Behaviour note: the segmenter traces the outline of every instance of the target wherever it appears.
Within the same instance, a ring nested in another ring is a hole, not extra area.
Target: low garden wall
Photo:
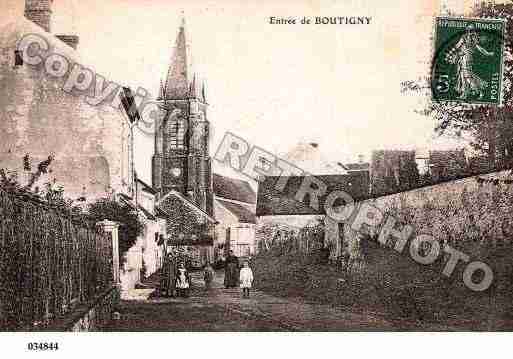
[[[422,265],[412,260],[407,249],[400,253],[375,241],[378,230],[372,235],[360,235],[342,224],[339,232],[340,236],[331,235],[324,244],[329,245],[309,253],[299,251],[298,240],[292,236],[286,243],[280,243],[269,250],[261,251],[254,261],[256,284],[260,289],[287,296],[301,296],[309,300],[346,306],[354,309],[374,311],[395,319],[400,318],[416,321],[435,321],[458,328],[490,330],[513,327],[513,296],[512,292],[513,282],[513,182],[508,171],[476,176],[368,200],[367,202],[380,209],[385,216],[392,215],[402,224],[412,225],[417,233],[429,234],[442,243],[446,243],[468,255],[473,260],[479,260],[488,264],[494,272],[494,281],[488,289],[482,292],[474,292],[467,288],[462,281],[462,265],[458,266],[450,278],[441,274],[449,257],[443,254],[431,265]],[[339,244],[330,243],[336,240]]]
[[[114,286],[99,295],[95,299],[77,307],[72,312],[67,314],[65,318],[60,318],[52,322],[49,326],[44,328],[45,331],[60,332],[65,332],[69,331],[76,332],[81,332],[100,331],[107,326],[112,319],[113,314],[120,298],[120,287]]]

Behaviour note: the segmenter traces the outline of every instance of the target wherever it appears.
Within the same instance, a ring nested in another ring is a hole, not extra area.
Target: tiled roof
[[[319,196],[319,210],[310,207],[310,196],[306,195],[302,202],[296,200],[295,197],[299,189],[302,182],[305,178],[304,176],[296,176],[286,177],[288,182],[283,191],[276,190],[276,183],[280,177],[266,177],[259,185],[256,216],[273,215],[314,215],[325,214],[324,205],[326,198],[331,192],[340,190],[345,192],[351,196],[353,200],[357,201],[368,197],[369,185],[369,176],[367,172],[354,172],[346,175],[322,175],[313,177],[319,180],[327,186],[327,191],[323,196]],[[343,204],[335,202],[336,206]]]
[[[217,223],[217,221],[207,213],[200,208],[194,203],[187,198],[182,194],[174,190],[169,191],[162,199],[160,199],[157,205],[159,210],[159,213],[163,213],[166,218],[170,216],[166,211],[166,210],[162,208],[162,204],[166,201],[168,197],[172,196],[178,199],[186,206],[210,222]]]
[[[256,223],[256,217],[254,213],[244,206],[239,204],[227,201],[222,200],[218,198],[217,201],[228,210],[237,217],[239,222],[244,223]]]
[[[234,200],[250,204],[256,204],[256,195],[250,185],[247,181],[231,178],[219,175],[214,173],[213,176],[213,186],[214,194],[218,197]]]

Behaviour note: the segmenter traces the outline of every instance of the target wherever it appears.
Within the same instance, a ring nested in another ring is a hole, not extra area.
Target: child
[[[243,267],[240,271],[240,286],[243,290],[243,297],[249,298],[249,291],[252,285],[253,279],[253,274],[248,262],[246,260],[243,265]]]
[[[177,272],[176,286],[180,297],[188,297],[190,285],[190,276],[183,263],[180,263]]]
[[[211,284],[213,280],[214,274],[214,272],[212,266],[207,262],[206,266],[205,264],[203,279],[204,277],[205,286],[206,290],[209,290],[211,288]]]

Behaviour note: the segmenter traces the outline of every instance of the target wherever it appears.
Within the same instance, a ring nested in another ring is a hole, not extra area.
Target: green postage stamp
[[[431,89],[433,100],[447,102],[459,102],[471,104],[485,104],[501,106],[503,98],[503,70],[505,21],[497,19],[481,19],[436,17],[434,58],[432,66]]]

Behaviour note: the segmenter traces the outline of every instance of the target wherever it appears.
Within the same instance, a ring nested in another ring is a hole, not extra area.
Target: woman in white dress
[[[241,289],[242,287],[243,293],[243,297],[249,298],[249,293],[250,289],[252,286],[253,278],[253,274],[248,262],[246,260],[243,265],[243,267],[240,271],[240,279],[239,277],[240,285]]]

